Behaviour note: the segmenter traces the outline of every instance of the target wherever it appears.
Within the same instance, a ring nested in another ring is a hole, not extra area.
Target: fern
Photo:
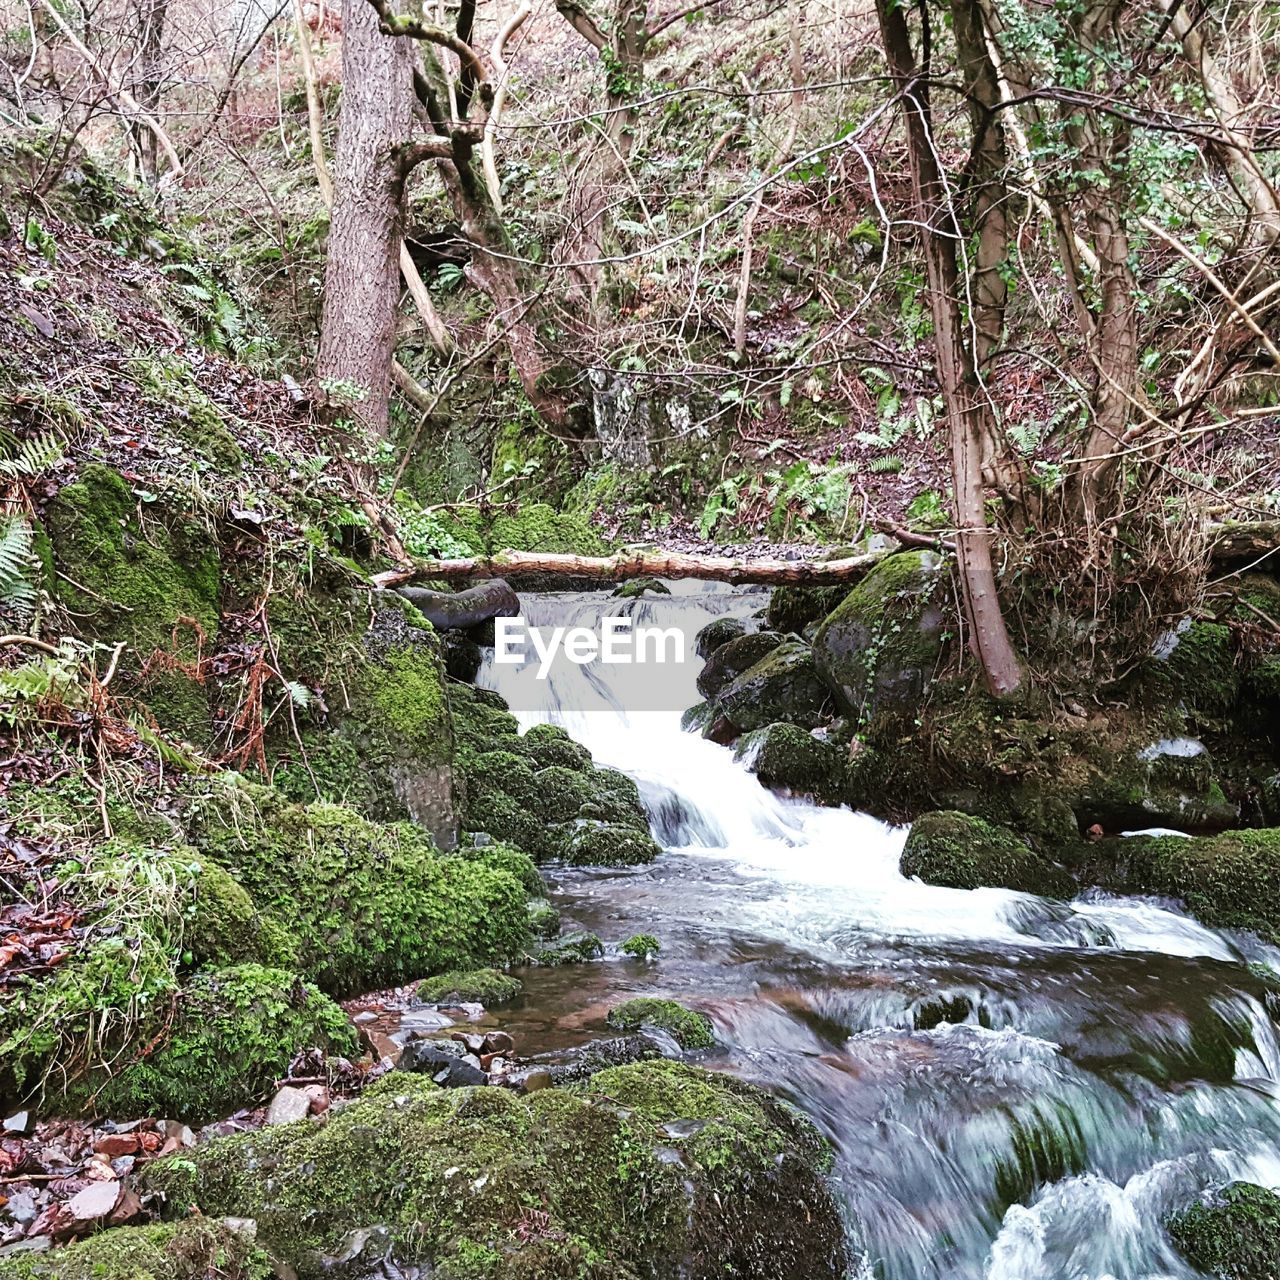
[[[0,516],[0,608],[24,620],[33,613],[38,597],[38,591],[33,578],[34,560],[33,556],[34,540],[32,528],[25,518],[16,515]]]
[[[897,455],[890,454],[878,457],[872,460],[869,465],[870,471],[875,474],[896,474],[901,472],[905,465],[903,458]]]
[[[62,441],[50,432],[19,443],[8,457],[0,458],[0,478],[15,482],[36,479],[54,468],[64,458],[64,447]]]

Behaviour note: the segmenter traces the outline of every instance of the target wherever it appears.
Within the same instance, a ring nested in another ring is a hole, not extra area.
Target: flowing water
[[[1004,890],[952,891],[905,879],[896,869],[905,832],[846,809],[824,808],[767,792],[728,749],[681,730],[678,710],[649,710],[634,667],[559,668],[544,682],[525,669],[488,663],[478,681],[505,694],[525,726],[543,720],[563,725],[604,763],[628,772],[640,786],[663,856],[651,866],[621,870],[559,869],[547,874],[567,927],[591,929],[613,944],[636,932],[655,932],[663,944],[659,959],[529,970],[524,1007],[507,1024],[531,1050],[571,1045],[602,1033],[607,1006],[633,994],[672,995],[710,1014],[722,1047],[706,1063],[737,1072],[790,1099],[816,1122],[836,1148],[838,1189],[864,1275],[889,1280],[1185,1280],[1196,1275],[1171,1248],[1160,1221],[1200,1190],[1231,1179],[1280,1184],[1280,1046],[1250,962],[1280,963],[1280,955],[1252,940],[1205,929],[1167,903],[1088,894],[1067,906]],[[698,625],[712,617],[753,612],[765,603],[760,591],[677,587],[675,595],[620,603],[603,593],[528,595],[524,615],[533,626],[584,622],[627,608],[638,623]],[[696,662],[685,678],[684,703],[695,703]]]

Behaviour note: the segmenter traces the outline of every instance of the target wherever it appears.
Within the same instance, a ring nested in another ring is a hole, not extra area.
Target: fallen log
[[[1280,521],[1231,521],[1210,528],[1209,537],[1212,559],[1217,564],[1232,565],[1242,561],[1251,561],[1259,564],[1280,552]],[[1274,561],[1267,568],[1274,572]]]
[[[636,577],[709,579],[737,584],[836,585],[861,579],[892,551],[887,549],[834,560],[801,560],[733,558],[648,550],[622,551],[608,558],[508,550],[486,557],[418,562],[412,567],[384,572],[373,577],[374,585],[384,589],[395,589],[417,581],[511,576],[518,574],[554,574],[612,583]]]
[[[520,602],[515,592],[505,580],[498,578],[482,582],[456,593],[438,591],[410,586],[399,587],[398,594],[409,600],[437,629],[468,629],[500,616],[513,617],[520,615]]]

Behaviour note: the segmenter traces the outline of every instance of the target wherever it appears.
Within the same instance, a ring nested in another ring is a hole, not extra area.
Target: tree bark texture
[[[316,369],[320,381],[353,385],[361,397],[353,406],[355,417],[382,436],[388,432],[394,334],[399,290],[399,254],[402,241],[402,199],[404,179],[399,153],[410,133],[412,92],[411,44],[380,32],[378,15],[366,0],[343,0],[343,93],[334,176],[334,198],[328,244],[323,319]]]

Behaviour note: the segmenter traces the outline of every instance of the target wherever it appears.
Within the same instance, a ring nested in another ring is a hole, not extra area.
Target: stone
[[[883,712],[914,712],[941,658],[949,616],[938,599],[946,580],[940,556],[928,550],[915,550],[889,556],[867,575],[819,625],[813,644],[815,663],[821,678],[832,691],[841,710],[860,719],[870,719]]]
[[[503,1031],[491,1031],[484,1036],[482,1048],[483,1052],[491,1054],[498,1053],[510,1053],[514,1048],[514,1041],[511,1035]]]
[[[706,660],[714,652],[725,644],[746,634],[748,627],[743,620],[732,617],[716,618],[702,628],[695,636],[695,650],[698,656]]]
[[[469,1058],[462,1046],[451,1041],[413,1041],[404,1047],[397,1064],[397,1069],[427,1075],[438,1085],[449,1088],[488,1084],[487,1077],[477,1061]]]
[[[746,671],[779,646],[785,638],[778,632],[762,631],[740,636],[714,649],[697,678],[697,689],[704,698],[713,699],[739,675]]]
[[[307,1116],[310,1111],[310,1099],[303,1089],[291,1086],[284,1086],[278,1090],[272,1099],[268,1109],[265,1124],[272,1125],[291,1123]]]
[[[786,641],[741,674],[721,690],[717,702],[724,716],[740,733],[761,728],[775,722],[786,722],[807,729],[816,727],[824,721],[830,700],[829,691],[819,676],[813,653],[807,644],[797,641]]]

